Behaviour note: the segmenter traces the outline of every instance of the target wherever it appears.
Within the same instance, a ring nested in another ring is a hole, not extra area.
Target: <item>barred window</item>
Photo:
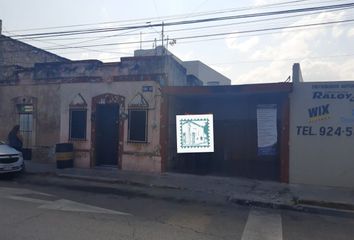
[[[33,114],[34,108],[32,104],[18,104],[17,107],[19,115],[20,134],[22,135],[23,139],[23,147],[26,148],[31,148],[32,146],[33,123],[34,119],[33,118]]]
[[[70,140],[86,140],[86,135],[87,115],[87,109],[70,109],[70,130],[69,136]]]
[[[147,142],[147,117],[148,111],[145,109],[130,109],[129,112],[128,133],[128,141],[133,142]]]

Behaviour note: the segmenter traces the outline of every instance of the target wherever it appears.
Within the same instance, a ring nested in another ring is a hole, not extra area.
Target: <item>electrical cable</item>
[[[285,5],[301,2],[310,1],[308,0],[294,0],[290,1],[282,2],[279,3],[263,4],[255,6],[251,6],[235,8],[201,12],[192,14],[192,13],[181,14],[165,16],[162,16],[158,18],[143,18],[131,20],[125,20],[111,21],[92,23],[81,24],[69,25],[50,27],[34,28],[9,30],[12,32],[24,32],[42,30],[57,29],[88,26],[97,25],[111,24],[118,23],[132,22],[137,23],[145,23],[149,20],[151,22],[154,20],[165,21],[173,19],[184,19],[188,17],[193,17],[220,14],[233,12],[250,10],[257,9],[261,9],[279,6],[287,6]],[[344,1],[342,0],[330,0],[326,1],[321,1],[321,3],[333,2]],[[315,4],[313,3],[306,3],[309,4]],[[289,5],[292,6],[294,5]]]
[[[14,37],[20,39],[24,37],[41,38],[52,36],[63,36],[84,34],[95,33],[118,31],[133,29],[139,29],[151,27],[162,27],[163,24],[165,27],[172,26],[192,24],[212,22],[218,21],[222,21],[234,19],[240,19],[260,17],[289,14],[306,12],[310,12],[322,10],[329,10],[339,8],[350,8],[354,7],[354,3],[348,3],[346,4],[330,5],[295,9],[255,13],[238,15],[208,18],[193,20],[187,20],[154,24],[145,25],[138,25],[125,27],[111,28],[101,28],[81,30],[66,31],[52,32],[41,33],[21,34],[9,36],[10,37]]]
[[[318,14],[326,12],[326,13],[330,12],[341,11],[345,9],[341,8],[339,9],[335,9],[327,11],[328,10],[311,13],[297,14],[298,15],[287,16],[275,17],[271,18],[263,19],[248,21],[239,22],[223,24],[212,25],[206,26],[187,28],[183,28],[168,30],[164,31],[168,34],[175,32],[188,31],[206,29],[210,30],[210,28],[216,28],[230,26],[255,23],[276,20],[293,18],[307,16]],[[94,36],[88,37],[89,36],[84,37],[64,38],[54,38],[56,39],[51,38],[51,40],[58,41],[62,41],[75,40],[88,38],[92,39],[103,38],[101,39],[108,38],[118,37],[122,36],[123,34],[115,34],[113,35],[105,35],[101,37]],[[123,35],[125,36],[137,36],[141,34],[139,33],[128,33]],[[152,34],[156,34],[154,33],[144,33],[144,35]],[[29,38],[26,40],[32,40],[34,41],[36,39]],[[69,44],[76,44],[76,42],[72,43]],[[136,31],[137,30],[132,30],[132,32]],[[9,31],[4,31],[7,32]]]

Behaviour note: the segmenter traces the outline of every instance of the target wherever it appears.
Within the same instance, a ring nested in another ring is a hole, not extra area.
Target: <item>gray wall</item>
[[[205,84],[203,85],[229,85],[231,84],[231,80],[220,73],[216,71],[210,67],[199,61],[185,61],[181,64],[187,69],[187,74],[190,74],[195,76],[199,79]],[[214,84],[217,83],[219,84]]]
[[[291,95],[290,118],[290,182],[330,186],[350,187],[354,187],[354,82],[294,82],[293,92]]]
[[[26,67],[33,67],[35,63],[52,62],[65,62],[70,60],[61,57],[54,54],[19,41],[13,39],[0,34],[0,66],[5,65],[16,65]]]
[[[137,50],[133,53],[135,57],[147,57],[158,56],[162,57],[165,56],[166,64],[166,70],[169,74],[169,80],[173,79],[169,83],[170,86],[183,86],[187,85],[184,78],[183,80],[183,75],[191,75],[197,78],[204,83],[203,85],[231,85],[231,80],[200,61],[183,61],[178,58],[165,48],[166,47],[158,46],[154,49],[147,49]]]

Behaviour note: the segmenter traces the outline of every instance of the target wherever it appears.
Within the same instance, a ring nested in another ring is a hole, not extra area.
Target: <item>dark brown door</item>
[[[96,111],[96,138],[95,142],[96,152],[96,165],[102,166],[106,165],[110,166],[118,164],[118,152],[119,130],[119,104],[98,104]]]

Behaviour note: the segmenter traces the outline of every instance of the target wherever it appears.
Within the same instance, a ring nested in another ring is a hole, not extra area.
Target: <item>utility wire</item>
[[[146,21],[165,21],[175,19],[183,19],[187,18],[204,16],[220,14],[257,9],[271,8],[279,6],[285,6],[296,3],[310,1],[308,0],[294,0],[290,1],[282,2],[278,3],[264,4],[256,6],[241,7],[237,8],[209,11],[194,13],[190,13],[174,15],[164,16],[152,18],[143,18],[131,20],[125,20],[111,21],[92,23],[81,24],[69,25],[50,27],[35,28],[23,29],[19,29],[11,30],[11,32],[24,32],[41,30],[58,29],[78,27],[98,25],[112,24],[117,23],[146,23]],[[333,2],[344,1],[342,0],[330,0],[326,1],[321,1],[321,3]],[[313,3],[306,3],[309,4],[315,4]],[[294,6],[293,4],[289,6]]]
[[[187,36],[175,38],[174,39],[179,41],[184,40],[202,38],[218,37],[228,35],[244,34],[253,33],[260,33],[265,34],[270,31],[274,31],[288,29],[294,29],[314,27],[324,26],[334,24],[339,24],[350,23],[354,22],[354,19],[349,19],[345,20],[333,21],[327,22],[307,24],[288,26],[279,27],[265,28],[251,30],[237,31],[219,33],[199,35]],[[141,41],[131,41],[129,42],[107,43],[103,44],[99,44],[80,46],[67,46],[63,47],[45,48],[46,51],[54,50],[71,49],[97,47],[113,46],[122,45],[137,44]],[[141,42],[145,43],[152,43],[157,40],[145,40]],[[20,50],[5,50],[5,52],[15,52]],[[24,51],[23,49],[19,51]]]
[[[350,57],[354,56],[354,53],[350,54],[331,55],[315,56],[311,57],[311,56],[306,57],[302,57],[286,59],[270,59],[258,60],[236,61],[232,62],[214,63],[210,63],[210,65],[225,65],[242,64],[260,63],[265,62],[265,63],[269,62],[273,62],[292,61],[292,62],[297,61],[303,61],[309,59],[320,59],[331,58],[346,57]],[[100,59],[103,60],[105,59]]]
[[[346,57],[350,57],[354,56],[354,53],[350,54],[331,55],[315,56],[311,57],[312,56],[306,57],[302,57],[287,59],[270,59],[258,60],[236,61],[230,62],[214,63],[210,63],[211,67],[213,65],[226,65],[245,64],[249,64],[267,62],[279,62],[288,61],[292,62],[297,61],[303,61],[309,59],[320,59]],[[103,61],[117,59],[117,57],[112,57],[108,58],[103,58],[99,60]]]
[[[228,32],[209,34],[200,35],[188,36],[173,38],[176,40],[194,39],[199,38],[213,37],[218,36],[222,36],[234,34],[242,34],[249,33],[262,32],[280,30],[288,29],[301,28],[320,26],[334,24],[345,23],[354,22],[354,19],[346,19],[348,20],[344,20],[327,22],[308,24],[289,26],[278,27],[266,28],[252,30],[238,31]],[[80,46],[83,47],[88,47],[107,46],[117,45],[130,44],[136,44],[140,42],[141,41],[133,41],[131,42],[111,43]],[[70,48],[78,48],[74,46],[68,46],[70,47],[60,48],[49,48],[45,50],[54,50]],[[143,43],[150,43],[155,42],[155,40],[144,40]]]
[[[290,29],[297,28],[311,27],[318,26],[333,24],[345,23],[354,22],[354,19],[349,19],[347,20],[335,21],[319,23],[307,24],[290,26],[280,27],[266,28],[262,29],[250,30],[240,31],[228,32],[211,34],[199,35],[191,36],[187,36],[179,38],[175,38],[173,39],[179,40],[190,39],[201,38],[217,36],[222,36],[236,34],[241,34],[257,32],[271,31],[278,30]]]
[[[250,24],[255,23],[269,21],[285,19],[294,18],[313,15],[322,13],[326,13],[345,10],[347,8],[338,8],[340,9],[327,10],[316,12],[306,13],[288,16],[283,16],[264,19],[253,20],[249,21],[236,22],[232,23],[222,24],[213,25],[197,27],[187,28],[183,28],[168,30],[166,30],[166,34],[170,34],[176,32],[187,31],[191,31],[205,29],[217,28],[231,26],[246,24]],[[92,39],[93,42],[94,41],[98,39],[101,39],[117,37],[120,37],[124,34],[115,34],[111,35],[105,35],[100,37],[94,36],[79,37],[67,38],[54,38],[56,39],[51,38],[52,41],[61,41],[76,40],[88,38]],[[136,36],[140,35],[140,33],[125,33],[124,36]],[[150,33],[143,33],[143,35],[147,35],[154,34],[157,32],[155,31],[154,33],[148,32]],[[29,38],[27,39],[35,41],[35,39]],[[73,43],[69,43],[72,44],[76,44],[79,42],[75,42]],[[130,32],[135,32],[138,30],[133,30]],[[91,40],[88,40],[88,42],[91,41]],[[7,32],[9,31],[4,31]]]
[[[172,26],[192,24],[213,22],[216,21],[222,21],[236,19],[240,19],[260,17],[279,15],[298,13],[311,12],[323,10],[328,10],[342,8],[350,8],[354,7],[354,3],[343,4],[322,6],[315,7],[294,9],[277,11],[265,12],[238,15],[208,18],[193,20],[188,20],[172,22],[167,22],[163,23],[164,27]],[[84,34],[95,33],[118,31],[133,29],[139,29],[151,27],[161,27],[162,23],[157,23],[159,24],[139,25],[125,27],[111,28],[101,28],[81,30],[51,32],[42,33],[22,34],[9,36],[20,39],[28,37],[37,38],[42,38],[54,36],[63,36]]]
[[[298,29],[290,29],[285,32],[280,30],[276,31],[264,32],[258,32],[254,34],[241,35],[237,34],[236,36],[236,34],[228,36],[227,35],[227,39],[242,38],[257,36],[263,36],[267,35],[280,34],[292,32],[299,31]],[[211,41],[225,40],[225,37],[221,36],[217,36],[219,37],[215,37],[204,39],[193,40],[179,41],[179,44],[184,44],[197,43]],[[330,27],[330,25],[326,25],[328,26],[321,26],[324,27]],[[350,22],[349,22],[345,24],[350,24]],[[299,30],[302,31],[302,29]]]

